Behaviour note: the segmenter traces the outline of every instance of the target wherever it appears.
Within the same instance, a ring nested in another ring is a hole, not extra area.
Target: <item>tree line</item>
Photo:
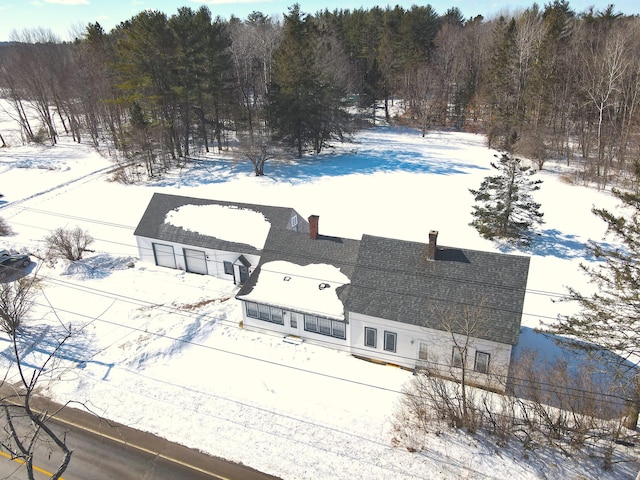
[[[142,163],[150,176],[199,152],[228,149],[232,141],[240,142],[258,170],[278,148],[287,148],[296,156],[320,151],[365,123],[381,119],[398,122],[422,129],[447,128],[486,133],[490,147],[532,159],[540,170],[549,158],[565,158],[579,166],[580,178],[604,188],[613,183],[636,186],[640,149],[638,102],[640,98],[640,17],[621,15],[612,5],[601,11],[575,12],[566,0],[556,0],[542,7],[535,4],[519,12],[488,19],[481,16],[465,19],[457,7],[439,15],[430,5],[423,6],[324,11],[308,14],[293,4],[280,20],[255,11],[245,19],[214,17],[210,9],[182,7],[173,15],[146,9],[107,32],[96,21],[72,42],[61,42],[45,29],[14,32],[12,41],[0,47],[0,86],[26,141],[56,142],[61,129],[78,141],[107,142],[124,157]],[[392,118],[390,106],[401,99],[405,113],[401,118]],[[36,112],[39,122],[35,127],[28,112]]]

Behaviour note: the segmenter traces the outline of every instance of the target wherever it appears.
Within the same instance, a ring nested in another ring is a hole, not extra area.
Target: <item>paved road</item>
[[[104,420],[80,410],[72,408],[64,408],[53,423],[57,431],[66,433],[66,443],[73,451],[70,465],[63,476],[64,480],[203,480],[276,480],[276,478],[244,466],[206,455],[146,433]],[[11,480],[24,480],[26,476],[24,467],[9,459],[0,457],[0,478]],[[38,453],[38,458],[35,465],[39,470],[37,478],[47,479],[46,472],[54,471],[57,465],[55,458],[49,459],[47,447],[43,446]],[[58,407],[41,398],[37,403],[39,409],[46,409],[51,412]]]

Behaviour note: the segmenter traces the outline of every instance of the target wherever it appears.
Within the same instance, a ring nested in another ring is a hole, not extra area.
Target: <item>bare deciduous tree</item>
[[[94,240],[87,232],[78,227],[74,229],[66,229],[61,227],[57,229],[45,239],[49,251],[54,255],[60,256],[68,260],[73,261],[82,259],[83,254]]]
[[[0,329],[8,336],[13,354],[12,365],[6,372],[0,384],[0,404],[3,414],[2,421],[4,425],[3,434],[0,438],[0,445],[12,458],[21,460],[25,466],[28,480],[36,480],[34,465],[37,461],[37,448],[46,443],[49,451],[54,450],[54,455],[49,457],[59,460],[57,470],[50,475],[51,480],[58,480],[68,467],[72,452],[68,447],[64,438],[55,433],[50,426],[50,421],[58,412],[40,411],[34,408],[32,403],[35,392],[43,373],[50,368],[58,352],[71,336],[71,331],[64,328],[60,338],[55,340],[53,349],[47,353],[39,366],[34,367],[31,361],[28,366],[23,357],[33,350],[25,344],[24,338],[29,338],[29,327],[25,323],[38,287],[38,280],[34,277],[25,277],[13,282],[0,285]],[[17,370],[18,382],[9,382],[9,372]]]
[[[274,147],[263,135],[254,134],[252,135],[247,135],[243,136],[239,135],[242,153],[250,160],[254,168],[254,172],[256,176],[263,176],[265,163],[269,160],[275,158]]]

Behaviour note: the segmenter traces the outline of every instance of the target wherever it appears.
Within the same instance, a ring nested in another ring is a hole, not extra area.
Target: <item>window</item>
[[[293,329],[297,329],[298,327],[298,314],[293,312],[290,312],[290,327]]]
[[[283,319],[283,313],[282,309],[273,307],[270,308],[271,314],[271,322],[283,325],[284,324]]]
[[[314,316],[305,314],[304,317],[304,330],[307,331],[342,339],[346,339],[346,326],[344,322]]]
[[[283,325],[284,325],[283,314],[283,310],[279,308],[258,304],[251,302],[246,302],[246,313],[248,317],[256,318],[262,320]]]
[[[346,339],[346,328],[345,323],[338,321],[333,320],[335,321],[332,321],[332,336],[342,339]]]
[[[317,332],[317,320],[315,316],[311,315],[306,315],[305,313],[304,318],[304,329],[307,331],[313,332]]]
[[[258,305],[259,317],[259,319],[267,321],[270,321],[271,317],[270,312],[270,307],[265,305]]]
[[[452,360],[452,366],[455,367],[462,368],[464,365],[464,350],[459,347],[453,347]]]
[[[298,219],[297,215],[293,215],[291,218],[291,225],[292,229],[297,229],[298,223]]]
[[[375,348],[377,348],[377,330],[374,328],[369,327],[365,327],[365,346]]]
[[[224,266],[224,273],[228,275],[233,275],[233,263],[228,261],[225,261],[223,262]]]
[[[427,361],[428,359],[428,347],[426,343],[420,341],[419,346],[418,355],[418,359],[422,361]]]
[[[486,374],[489,373],[489,368],[490,354],[483,352],[476,351],[475,360],[474,370],[478,372]]]
[[[248,317],[258,318],[258,305],[254,303],[250,302],[246,302],[246,312]]]
[[[318,333],[320,333],[326,335],[331,335],[331,320],[322,318],[317,318],[318,329]]]
[[[389,332],[385,331],[384,334],[384,349],[385,351],[394,352],[396,351],[396,346],[397,334],[392,332]]]

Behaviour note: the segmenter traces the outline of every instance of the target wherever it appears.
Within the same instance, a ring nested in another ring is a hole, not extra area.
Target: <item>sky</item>
[[[214,15],[229,19],[232,15],[242,19],[246,18],[251,12],[258,11],[268,15],[282,15],[296,0],[266,0],[262,1],[248,0],[95,0],[0,0],[0,41],[9,41],[13,31],[21,32],[26,29],[43,28],[51,31],[61,40],[72,40],[89,23],[99,22],[107,31],[145,9],[159,10],[171,15],[177,12],[178,8],[186,6],[196,9],[206,4]],[[370,8],[377,5],[382,7],[399,5],[408,9],[414,4],[424,5],[429,4],[439,13],[445,13],[450,7],[458,7],[466,18],[482,15],[488,17],[507,11],[529,7],[533,4],[533,0],[434,0],[430,2],[420,2],[405,0],[382,2],[363,0],[299,0],[303,12],[314,14],[320,10]],[[598,10],[604,10],[610,2],[615,5],[617,11],[628,15],[640,14],[640,3],[636,0],[621,0],[614,2],[607,0],[574,0],[569,3],[575,11],[582,12],[593,6]],[[539,5],[543,5],[550,2],[540,1]]]
[[[470,249],[501,252],[501,245],[482,238],[469,224],[473,197],[468,191],[490,174],[495,151],[488,149],[483,135],[430,131],[424,138],[418,130],[383,126],[359,132],[353,143],[338,144],[332,154],[287,162],[268,161],[263,177],[256,177],[250,164],[216,153],[153,181],[126,185],[112,181],[113,151],[97,152],[89,142],[79,144],[63,134],[56,146],[23,145],[8,103],[0,99],[0,130],[9,147],[0,149],[1,194],[0,215],[15,232],[0,240],[3,247],[32,254],[33,263],[25,273],[39,275],[42,289],[27,323],[32,336],[19,345],[29,365],[37,365],[52,348],[63,324],[75,333],[41,383],[42,393],[61,403],[78,401],[103,417],[141,429],[204,452],[241,463],[288,480],[416,479],[543,479],[634,480],[640,467],[639,449],[614,444],[615,469],[605,472],[598,457],[549,451],[536,444],[525,452],[518,440],[501,447],[481,436],[436,429],[419,440],[429,447],[418,454],[393,446],[393,416],[404,386],[414,377],[409,371],[368,362],[320,345],[285,343],[280,336],[261,334],[241,328],[242,312],[233,282],[140,262],[133,233],[154,192],[294,208],[301,216],[320,215],[320,234],[358,239],[364,234],[427,242],[429,229],[439,230],[438,244]],[[547,162],[539,175],[543,182],[534,197],[542,206],[545,221],[529,250],[512,252],[532,256],[516,358],[527,349],[539,350],[542,359],[565,355],[550,337],[534,330],[574,307],[569,302],[555,303],[569,284],[583,293],[589,285],[578,265],[594,261],[584,253],[586,240],[602,240],[606,226],[590,212],[594,205],[617,213],[617,202],[610,192],[572,183],[571,167],[561,160]],[[42,262],[45,236],[57,227],[85,229],[95,240],[82,262]],[[0,370],[13,382],[16,371],[6,364],[12,356],[10,343],[0,334]],[[173,219],[190,225],[196,209],[187,209]],[[345,279],[329,270],[322,276],[343,284]],[[572,367],[579,359],[566,357]]]

